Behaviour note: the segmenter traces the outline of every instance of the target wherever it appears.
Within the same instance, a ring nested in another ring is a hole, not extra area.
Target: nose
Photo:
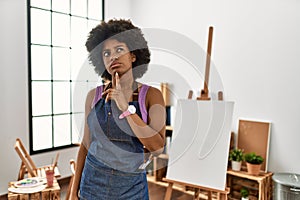
[[[119,56],[118,56],[114,54],[115,55],[112,55],[110,59],[112,60],[110,61],[114,61],[119,59]]]

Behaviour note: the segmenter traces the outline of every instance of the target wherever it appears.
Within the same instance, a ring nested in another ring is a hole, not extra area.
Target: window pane
[[[88,20],[88,32],[89,32],[98,25],[100,24],[100,21],[92,20]]]
[[[70,115],[59,115],[53,117],[54,129],[54,145],[55,147],[60,146],[67,145],[71,143],[71,139],[70,134],[71,136],[70,129]]]
[[[46,117],[33,117],[32,121],[33,129],[33,134],[32,132],[33,138],[33,150],[39,150],[49,148],[53,147],[52,146],[52,118],[48,116]]]
[[[84,123],[85,121],[84,117],[84,113],[79,113],[81,114],[73,114],[72,117],[72,143],[77,143],[81,142],[81,141],[83,137]]]
[[[100,0],[88,0],[88,17],[94,19],[98,19],[98,20],[102,19],[102,1]]]
[[[69,47],[70,45],[70,18],[68,15],[56,13],[53,13],[52,16],[52,42],[54,46],[58,46]]]
[[[44,115],[48,115],[52,113],[51,106],[51,82],[41,82],[33,81],[32,84],[32,114],[33,116]]]
[[[71,32],[72,36],[71,37],[72,47],[78,47],[85,48],[85,41],[86,43],[88,33],[87,28],[87,20],[83,18],[76,17],[72,17],[71,20]]]
[[[51,37],[50,38],[51,31],[50,26],[51,28],[50,22],[51,24],[50,12],[42,10],[40,10],[32,8],[31,11],[31,42],[35,44],[41,44],[50,45]]]
[[[31,48],[31,75],[32,80],[51,80],[51,47],[41,46],[32,45]]]
[[[86,50],[82,48],[72,48],[71,55],[71,69],[72,67],[71,76],[72,80],[87,80],[87,77],[86,73],[90,70],[92,69],[93,71],[93,67],[87,64],[88,63],[87,58],[88,58],[88,54]]]
[[[65,13],[68,13],[69,15],[70,11],[70,5],[69,0],[52,0],[52,9],[53,11],[57,11]]]
[[[45,149],[52,149],[55,147],[67,145],[80,142],[82,137],[84,125],[84,115],[85,101],[88,91],[95,87],[100,79],[95,72],[94,68],[88,60],[88,53],[86,50],[85,43],[89,33],[102,19],[102,0],[30,0],[28,6],[30,9],[29,29],[30,37],[30,66],[29,66],[31,86],[31,108],[32,120],[31,122],[33,143],[31,148],[35,151]]]
[[[72,82],[72,97],[73,103],[72,108],[72,112],[84,112],[85,108],[85,101],[87,93],[87,82],[86,82],[80,81],[82,82]]]
[[[52,0],[31,0],[30,3],[31,6],[42,8],[50,10],[50,4],[51,6],[50,1]]]
[[[85,17],[87,16],[87,1],[85,0],[71,0],[71,14],[74,15]]]
[[[68,82],[53,82],[53,113],[56,114],[66,113],[70,113],[70,83]]]
[[[70,80],[70,50],[67,48],[57,48],[53,47],[53,80]]]

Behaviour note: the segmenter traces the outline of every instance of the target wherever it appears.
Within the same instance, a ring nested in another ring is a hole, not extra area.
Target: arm
[[[164,100],[160,91],[154,87],[150,87],[147,93],[146,100],[146,105],[148,112],[148,124],[144,123],[144,121],[136,114],[131,115],[127,117],[128,122],[132,129],[135,134],[146,148],[151,152],[157,155],[163,152],[165,141],[165,121],[166,117]]]
[[[85,161],[86,156],[87,154],[87,150],[85,146],[81,143],[77,157],[75,173],[73,180],[73,181],[70,194],[70,200],[78,199],[78,193],[81,177],[81,176],[83,169]]]
[[[84,167],[85,161],[89,146],[89,134],[90,136],[89,129],[87,123],[87,117],[91,110],[91,107],[93,99],[95,95],[95,88],[88,93],[88,94],[86,98],[85,109],[85,119],[84,134],[78,153],[77,157],[75,173],[70,193],[70,199],[74,200],[78,199],[78,194],[79,186],[83,169]]]

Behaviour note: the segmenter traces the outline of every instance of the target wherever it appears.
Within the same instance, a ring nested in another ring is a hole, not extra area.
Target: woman
[[[84,136],[78,153],[77,160],[76,171],[71,191],[71,199],[78,199],[78,192],[80,199],[110,199],[143,200],[149,199],[146,175],[143,165],[145,158],[144,153],[145,149],[154,155],[158,155],[163,151],[165,139],[165,107],[163,98],[161,92],[156,88],[136,82],[136,79],[142,77],[146,71],[150,60],[150,53],[146,42],[140,29],[134,26],[130,21],[124,20],[111,20],[107,22],[103,22],[91,31],[87,41],[86,45],[91,63],[95,66],[95,71],[99,76],[106,70],[110,75],[111,82],[105,86],[98,87],[90,91],[86,97],[85,114],[86,121],[84,131]]]

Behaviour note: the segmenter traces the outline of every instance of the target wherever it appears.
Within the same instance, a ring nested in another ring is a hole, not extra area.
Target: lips
[[[118,67],[122,64],[118,62],[113,62],[110,66],[111,69],[113,69]]]

